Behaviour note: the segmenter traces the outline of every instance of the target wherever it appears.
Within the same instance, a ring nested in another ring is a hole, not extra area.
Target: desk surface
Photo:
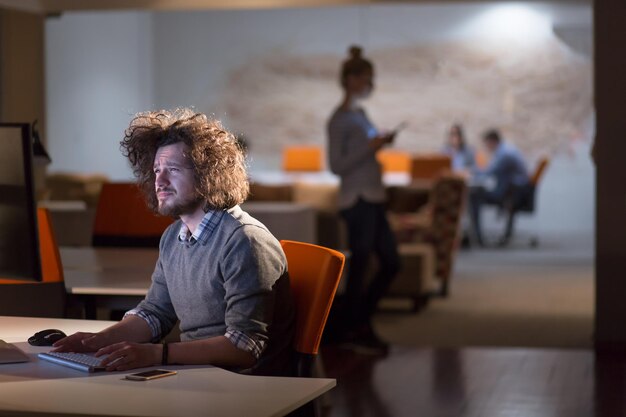
[[[31,359],[29,363],[0,365],[0,416],[30,415],[117,416],[152,416],[156,417],[183,416],[282,416],[329,390],[336,385],[335,379],[305,378],[264,377],[241,375],[211,366],[170,366],[165,368],[178,370],[175,376],[143,382],[128,381],[122,377],[129,372],[121,372],[88,374],[44,361],[39,361],[36,354],[51,349],[44,347],[33,347],[24,342],[34,332],[47,328],[58,328],[68,333],[79,331],[99,331],[113,322],[97,321],[8,317],[0,317],[0,338],[8,342],[13,342],[27,353]]]
[[[60,252],[64,270],[65,283],[68,293],[83,295],[117,295],[142,296],[146,294],[151,282],[151,278],[158,256],[158,249],[120,248],[67,247],[61,247]]]
[[[278,185],[291,184],[299,182],[314,184],[324,184],[339,185],[339,177],[328,171],[308,172],[263,171],[250,172],[251,181],[268,185]],[[406,185],[412,182],[410,174],[401,172],[383,173],[383,181],[387,186],[400,185]]]

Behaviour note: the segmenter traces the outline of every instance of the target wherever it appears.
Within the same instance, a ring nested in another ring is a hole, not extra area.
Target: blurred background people
[[[473,149],[467,144],[462,126],[459,124],[455,124],[450,127],[446,143],[442,152],[451,157],[451,162],[452,170],[459,173],[467,173],[468,175],[475,165],[475,154]]]
[[[493,129],[486,132],[483,136],[483,143],[491,157],[486,169],[474,168],[472,181],[474,185],[470,187],[469,200],[469,207],[475,240],[480,246],[484,246],[485,242],[481,227],[480,212],[484,204],[496,205],[502,207],[506,205],[516,206],[530,193],[530,180],[527,165],[521,152],[513,145],[502,141],[500,134],[497,130]],[[494,183],[493,187],[486,187],[490,178]]]
[[[330,118],[327,125],[329,161],[331,171],[340,177],[339,207],[341,215],[347,226],[350,259],[345,296],[345,312],[342,318],[343,342],[366,353],[387,353],[388,345],[378,338],[373,330],[371,321],[378,302],[385,293],[399,269],[399,258],[395,238],[386,217],[385,205],[386,195],[382,179],[381,167],[376,158],[376,152],[393,141],[395,134],[378,132],[360,105],[360,101],[368,97],[373,90],[374,69],[373,64],[362,56],[362,48],[354,46],[349,49],[349,58],[343,62],[340,72],[340,83],[344,93],[343,99]],[[370,283],[366,285],[368,268],[372,254],[377,255],[379,267]]]

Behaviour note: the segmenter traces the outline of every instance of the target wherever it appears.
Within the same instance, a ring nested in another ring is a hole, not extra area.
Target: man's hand
[[[94,352],[107,345],[106,338],[103,334],[97,333],[79,332],[59,340],[52,345],[54,347],[53,352]]]
[[[162,344],[151,344],[149,343],[143,344],[131,342],[120,342],[105,347],[98,350],[95,355],[97,357],[108,354],[101,364],[106,367],[106,371],[122,371],[161,364],[163,348]]]

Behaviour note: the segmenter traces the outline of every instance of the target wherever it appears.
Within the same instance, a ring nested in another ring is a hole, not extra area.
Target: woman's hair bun
[[[351,58],[356,59],[361,58],[362,52],[362,48],[356,45],[352,45],[349,49],[349,54]]]

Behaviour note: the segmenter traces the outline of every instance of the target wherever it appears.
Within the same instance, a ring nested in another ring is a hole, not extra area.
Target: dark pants
[[[531,190],[530,185],[518,186],[511,185],[504,189],[497,189],[493,191],[488,191],[482,187],[471,187],[469,193],[469,205],[470,215],[474,235],[479,244],[484,244],[481,226],[481,210],[483,205],[495,205],[509,212],[524,204],[525,200],[529,197]],[[512,222],[508,221],[504,237],[508,238],[512,231]],[[510,215],[508,219],[513,219]]]
[[[379,301],[385,294],[393,279],[400,269],[400,262],[395,237],[387,220],[385,207],[384,203],[370,203],[360,198],[355,205],[340,212],[347,225],[349,245],[351,253],[345,296],[346,315],[344,325],[345,330],[353,330],[363,325],[369,325],[373,314]],[[377,256],[379,267],[371,282],[367,285],[366,280],[368,267],[372,253]]]

